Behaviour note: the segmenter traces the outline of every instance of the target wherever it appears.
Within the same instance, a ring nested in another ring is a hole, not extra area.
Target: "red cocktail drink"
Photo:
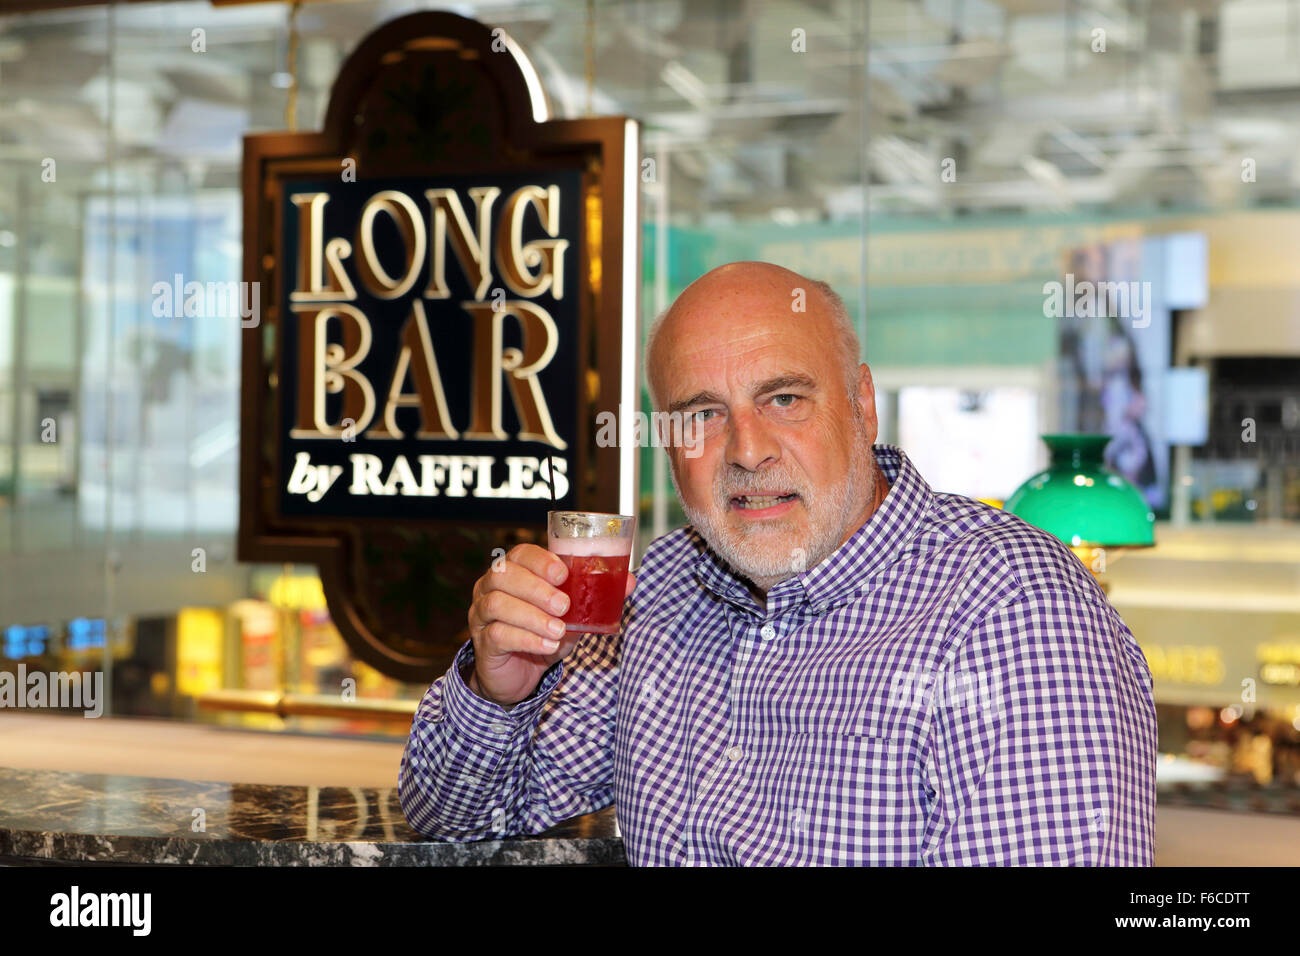
[[[566,630],[601,633],[618,633],[625,596],[626,580],[630,556],[558,554],[569,569],[569,575],[559,588],[570,597],[570,609],[562,618],[566,624]]]
[[[571,599],[569,608],[562,618],[569,632],[614,634],[619,632],[635,527],[635,517],[591,512],[550,512],[548,516],[548,549],[564,561],[569,573],[559,587]]]

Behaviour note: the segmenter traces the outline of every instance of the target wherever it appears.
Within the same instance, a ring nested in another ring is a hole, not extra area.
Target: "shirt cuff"
[[[562,662],[558,661],[544,673],[535,692],[508,711],[501,705],[486,700],[471,691],[460,674],[463,668],[472,667],[475,658],[472,641],[466,641],[457,654],[450,670],[444,680],[444,699],[445,717],[458,732],[481,746],[505,751],[521,745],[532,735],[539,713],[562,676]]]

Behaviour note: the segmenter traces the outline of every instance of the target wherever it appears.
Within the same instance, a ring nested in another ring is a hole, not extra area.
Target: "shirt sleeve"
[[[544,673],[535,693],[509,710],[476,696],[462,679],[461,668],[474,662],[472,642],[462,646],[448,672],[430,686],[417,709],[399,769],[399,801],[409,825],[422,834],[455,842],[538,833],[565,819],[600,809],[612,803],[614,718],[616,705],[619,635],[586,634],[569,656]]]
[[[1112,607],[1102,601],[1066,590],[1025,591],[986,612],[954,649],[935,682],[923,764],[925,798],[929,807],[920,863],[927,865],[1152,865],[1154,852],[1156,721],[1150,673],[1139,645]]]

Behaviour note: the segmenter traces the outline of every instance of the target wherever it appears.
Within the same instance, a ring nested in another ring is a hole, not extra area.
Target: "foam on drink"
[[[552,536],[549,539],[549,550],[553,553],[560,555],[589,556],[625,556],[630,554],[631,539],[614,537],[580,538],[564,538]]]

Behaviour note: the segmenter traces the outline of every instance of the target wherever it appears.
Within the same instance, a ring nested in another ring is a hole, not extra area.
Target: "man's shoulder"
[[[945,557],[960,554],[966,560],[955,563],[966,592],[980,596],[970,609],[970,622],[995,621],[995,641],[1011,636],[1018,640],[1038,635],[1055,635],[1051,640],[1038,642],[1045,652],[1057,655],[1088,646],[1088,640],[1060,642],[1059,635],[1073,628],[1106,629],[1125,646],[1134,674],[1144,674],[1148,688],[1150,680],[1143,655],[1134,637],[1085,564],[1056,537],[1006,511],[957,495],[936,495],[934,534]],[[1019,621],[1016,632],[1006,630],[1006,614]],[[1044,627],[1031,626],[1036,621]]]
[[[933,532],[940,548],[966,551],[970,560],[984,572],[1004,579],[1005,591],[1021,593],[1039,591],[1071,592],[1086,600],[1106,603],[1106,599],[1088,569],[1058,538],[1006,511],[957,494],[936,493],[932,519],[934,523]]]

